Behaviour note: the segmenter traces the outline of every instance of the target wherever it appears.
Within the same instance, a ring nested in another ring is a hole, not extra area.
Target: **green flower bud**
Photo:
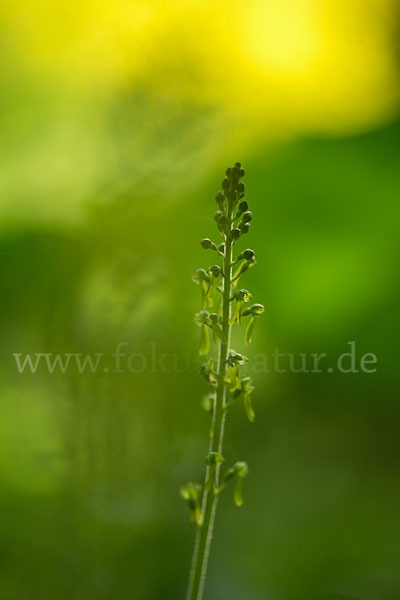
[[[251,211],[247,211],[243,214],[242,219],[242,221],[244,224],[251,221],[253,216]]]
[[[229,356],[227,361],[230,366],[242,365],[243,364],[248,361],[247,357],[241,354],[234,351],[230,351]]]
[[[235,202],[237,197],[236,192],[235,190],[231,190],[227,193],[227,197],[230,202]]]
[[[215,278],[219,277],[221,273],[221,267],[218,265],[212,265],[209,269],[209,271],[212,275]]]
[[[239,169],[241,169],[241,163],[240,162],[236,162],[235,164],[235,168],[236,167]]]
[[[225,200],[224,194],[222,192],[218,192],[215,198],[216,201],[220,209],[223,210],[223,207]]]
[[[230,179],[226,178],[222,181],[222,187],[225,192],[225,193],[229,190],[230,184],[229,180]]]
[[[219,217],[223,214],[220,210],[219,210],[217,210],[214,214],[214,219],[217,224],[218,222]]]
[[[226,169],[226,175],[228,178],[231,177],[232,172],[232,168],[230,167]]]
[[[238,301],[242,301],[247,302],[252,298],[252,295],[248,290],[244,289],[239,289],[234,293],[233,298],[234,299]]]
[[[248,210],[248,202],[246,201],[242,201],[239,205],[239,207],[238,208],[240,213],[242,213]]]
[[[237,187],[238,192],[240,193],[244,193],[245,191],[245,184],[242,182],[240,182]]]
[[[207,455],[206,460],[206,465],[211,466],[220,465],[224,462],[224,458],[221,453],[215,452],[211,452]]]
[[[191,482],[186,485],[186,486],[181,488],[180,493],[181,497],[185,500],[194,500],[199,498],[201,493],[201,485],[197,483],[193,483]]]
[[[241,230],[239,228],[235,228],[231,230],[231,237],[233,240],[237,240],[239,238],[241,234]]]
[[[241,233],[244,234],[248,233],[248,232],[250,228],[250,223],[245,223],[240,229]]]
[[[254,258],[255,254],[253,250],[249,249],[247,249],[242,253],[243,255],[243,256],[246,260],[250,260]]]
[[[205,238],[201,241],[201,245],[204,249],[208,249],[212,248],[213,244],[213,243],[209,238]]]
[[[240,178],[244,177],[245,173],[245,171],[242,167],[239,171],[239,176]]]
[[[247,476],[249,471],[247,463],[243,461],[239,461],[234,464],[234,469],[236,473],[239,478],[243,479]]]
[[[222,231],[226,231],[228,226],[228,220],[226,216],[222,214],[222,215],[219,216],[218,221],[217,223],[220,230]]]
[[[250,249],[246,249],[238,256],[237,261],[245,259],[245,260],[249,261],[253,259],[255,255],[254,251]]]

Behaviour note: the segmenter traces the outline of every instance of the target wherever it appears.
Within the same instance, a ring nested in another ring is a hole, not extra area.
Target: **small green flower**
[[[190,518],[199,528],[202,524],[202,516],[200,504],[200,497],[202,489],[201,484],[189,482],[187,485],[181,488],[180,493],[181,497],[187,502],[190,512]]]
[[[251,307],[243,311],[242,314],[243,317],[250,315],[251,317],[246,329],[245,336],[245,344],[251,344],[256,318],[263,314],[265,307],[261,304],[253,304]]]

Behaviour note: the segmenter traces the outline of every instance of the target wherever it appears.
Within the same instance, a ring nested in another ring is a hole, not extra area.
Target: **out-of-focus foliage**
[[[194,474],[207,450],[204,436],[209,416],[200,406],[206,388],[197,372],[198,332],[192,321],[200,300],[191,272],[211,261],[198,242],[205,236],[216,237],[211,212],[222,166],[241,160],[245,165],[247,190],[255,216],[251,241],[260,263],[247,274],[246,287],[265,301],[266,311],[257,328],[250,353],[327,353],[332,362],[355,339],[357,358],[370,351],[378,356],[377,373],[276,373],[256,373],[255,424],[243,424],[242,407],[233,407],[227,429],[226,460],[245,459],[252,467],[246,482],[246,504],[239,511],[223,497],[210,567],[209,600],[314,600],[347,599],[399,600],[398,560],[400,477],[397,322],[398,305],[400,124],[397,118],[398,80],[395,2],[383,0],[225,3],[165,2],[4,2],[0,8],[2,59],[0,200],[2,220],[0,243],[1,408],[0,431],[0,596],[2,600],[132,600],[175,600],[184,596],[194,534],[179,496],[179,487]],[[103,353],[103,361],[96,374],[76,369],[17,373],[14,353]],[[123,373],[114,373],[116,347],[123,342]]]
[[[107,185],[110,177],[121,185],[157,184],[165,192],[165,177],[172,193],[185,186],[190,188],[217,163],[224,164],[233,150],[242,153],[251,146],[306,132],[349,133],[384,122],[395,113],[399,95],[396,37],[399,10],[397,0],[302,0],[250,0],[246,3],[140,0],[50,2],[45,0],[15,2],[4,0],[0,8],[2,101],[2,164],[0,176],[1,213],[9,220],[21,219],[74,221],[80,218],[85,200],[95,186]]]

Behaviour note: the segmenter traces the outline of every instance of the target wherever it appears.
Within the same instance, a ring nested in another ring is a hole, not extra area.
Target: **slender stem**
[[[232,241],[229,234],[226,238],[226,245],[224,257],[224,280],[222,310],[222,328],[228,343],[224,344],[220,343],[219,349],[218,366],[219,381],[216,393],[213,413],[209,451],[217,452],[222,454],[226,414],[225,406],[226,402],[226,388],[222,382],[226,374],[230,340],[230,304],[232,279]],[[215,517],[218,501],[218,494],[215,494],[213,485],[208,492],[205,485],[202,500],[202,510],[203,520],[202,524],[197,530],[187,595],[187,600],[202,600],[211,542],[214,528]],[[216,465],[216,484],[219,485],[219,479],[220,465]],[[230,229],[232,217],[232,209],[230,207],[227,215]],[[210,467],[207,467],[205,481],[207,481]]]

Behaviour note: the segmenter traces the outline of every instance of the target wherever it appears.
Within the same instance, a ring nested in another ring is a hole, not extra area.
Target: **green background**
[[[2,65],[1,127],[0,336],[0,600],[177,600],[184,597],[195,532],[179,490],[186,481],[202,481],[210,416],[200,406],[207,387],[199,372],[199,331],[192,318],[200,306],[199,290],[190,279],[195,269],[215,263],[215,257],[200,247],[202,237],[219,238],[213,221],[214,199],[226,167],[239,159],[245,166],[247,198],[254,217],[249,235],[238,245],[255,249],[257,263],[241,281],[267,309],[257,322],[253,344],[247,349],[238,335],[233,346],[255,360],[260,353],[327,354],[322,373],[254,372],[256,423],[249,423],[240,402],[229,413],[224,454],[228,465],[239,460],[248,461],[250,473],[244,485],[245,504],[240,510],[234,506],[231,489],[224,493],[219,506],[206,590],[208,600],[397,600],[400,596],[399,546],[400,530],[400,418],[398,364],[400,133],[397,107],[366,124],[344,127],[321,127],[303,125],[278,132],[264,120],[257,136],[257,115],[246,137],[246,127],[211,101],[182,99],[176,89],[153,91],[142,81],[129,81],[121,92],[94,86],[85,92],[52,82],[51,72],[36,72],[9,55]],[[19,373],[13,353],[103,354],[97,373],[75,368],[49,373],[42,362],[36,373]],[[334,363],[355,341],[357,364],[366,352],[377,356],[376,372],[341,373]],[[115,373],[114,353],[121,342],[126,355],[142,354],[133,363],[136,373],[129,370],[127,357],[121,357],[122,373]],[[357,114],[357,96],[348,100]],[[165,360],[156,367],[152,354]]]
[[[133,202],[129,191],[93,207],[81,228],[22,227],[5,229],[1,237],[2,285],[2,329],[1,512],[1,597],[5,599],[178,598],[183,596],[194,532],[178,490],[189,479],[201,479],[209,417],[199,405],[207,386],[196,371],[198,334],[191,315],[199,306],[199,289],[190,281],[193,269],[213,261],[199,245],[202,235],[216,236],[211,217],[222,168],[217,168],[198,185],[173,201],[148,189]],[[366,135],[340,140],[304,139],[278,149],[244,156],[248,197],[255,221],[246,240],[256,252],[258,263],[246,276],[246,286],[267,306],[247,354],[323,352],[335,360],[355,339],[357,357],[372,351],[378,358],[376,373],[269,373],[256,374],[255,424],[248,423],[239,404],[229,414],[226,441],[226,461],[247,460],[250,466],[243,509],[235,508],[229,491],[220,502],[208,581],[209,597],[223,599],[399,598],[400,582],[398,567],[399,511],[399,424],[396,322],[398,304],[399,124]],[[166,374],[161,367],[136,373],[116,373],[79,374],[76,370],[19,374],[11,352],[102,353],[113,370],[112,354],[119,342],[128,342],[125,353],[168,354]],[[177,373],[172,359],[184,373]]]

